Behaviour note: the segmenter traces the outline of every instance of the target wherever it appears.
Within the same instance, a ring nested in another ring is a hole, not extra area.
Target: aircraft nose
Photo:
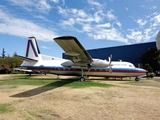
[[[141,68],[138,68],[138,71],[145,74],[149,71],[146,70]]]
[[[142,71],[146,72],[148,71],[142,68],[138,68]]]

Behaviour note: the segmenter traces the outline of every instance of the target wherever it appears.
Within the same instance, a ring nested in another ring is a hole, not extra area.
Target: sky
[[[36,37],[41,53],[46,55],[58,57],[62,57],[63,50],[54,42],[53,38],[67,35],[76,37],[84,47],[86,50],[107,47],[135,44],[156,41],[155,39],[157,34],[160,29],[160,6],[159,8],[160,0],[0,0],[0,54],[2,52],[3,47],[6,52],[6,56],[12,56],[15,52],[19,55],[24,55],[26,48],[26,44],[28,37]]]

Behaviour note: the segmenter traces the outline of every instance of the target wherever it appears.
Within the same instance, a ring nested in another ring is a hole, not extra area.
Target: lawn
[[[62,86],[74,88],[78,88],[93,87],[109,87],[114,85],[111,84],[101,83],[89,80],[88,80],[84,82],[82,82],[77,79],[56,79],[53,77],[40,77],[42,78],[37,77],[37,75],[32,76],[24,75],[10,75],[10,76],[4,79],[1,79],[0,82],[0,86],[7,85],[11,85],[15,86],[22,85],[28,85],[39,86],[54,87],[58,87]]]

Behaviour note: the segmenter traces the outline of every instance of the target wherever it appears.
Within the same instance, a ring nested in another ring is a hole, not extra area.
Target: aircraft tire
[[[85,81],[85,79],[86,78],[82,77],[80,79],[81,82]]]
[[[139,81],[140,79],[136,77],[135,80],[135,81]]]

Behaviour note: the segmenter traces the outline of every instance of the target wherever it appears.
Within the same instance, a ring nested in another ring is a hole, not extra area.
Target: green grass
[[[56,80],[53,78],[35,78],[35,76],[18,75],[14,75],[4,80],[1,80],[0,82],[0,86],[7,85],[13,86],[24,85],[40,86],[49,87],[58,87],[62,86],[74,88],[78,88],[95,87],[109,87],[114,85],[102,83],[91,81],[80,82],[78,79],[72,79],[60,80]],[[17,88],[15,87],[14,87],[12,88]]]
[[[12,112],[13,110],[12,106],[10,105],[12,104],[0,104],[0,114],[2,114],[8,112]]]
[[[110,87],[114,85],[109,84],[101,83],[89,81],[82,82],[78,81],[68,84],[65,85],[65,86],[73,88],[80,88],[93,87]]]

